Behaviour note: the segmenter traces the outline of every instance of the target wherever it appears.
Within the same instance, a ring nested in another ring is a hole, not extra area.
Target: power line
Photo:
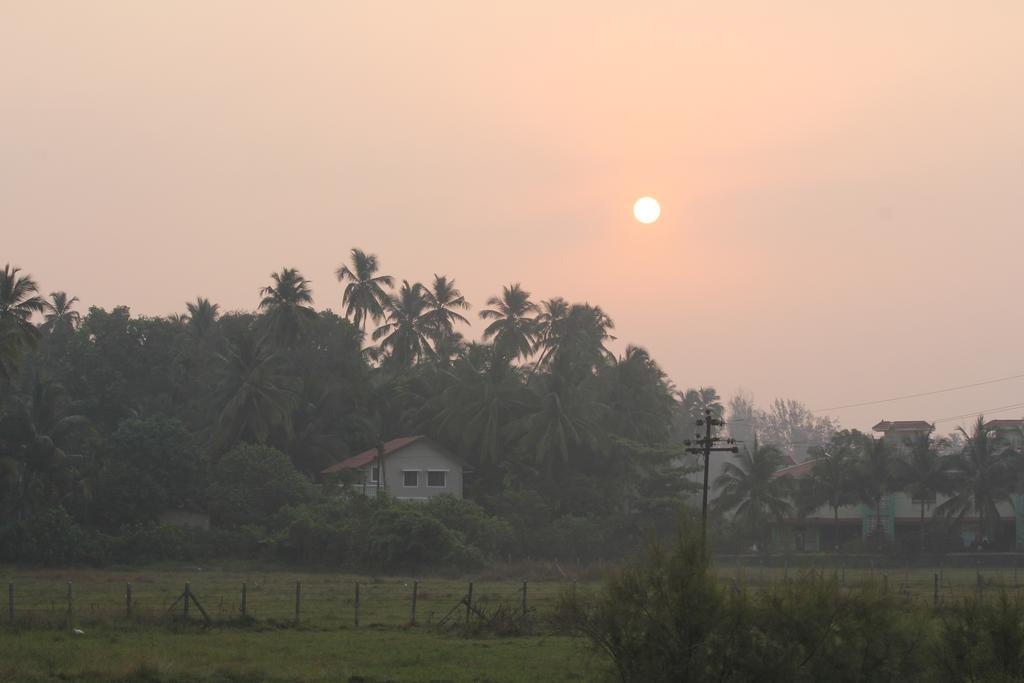
[[[930,391],[917,393],[882,399],[842,405],[819,409],[815,409],[811,411],[815,413],[826,412],[851,408],[867,406],[933,395],[1009,381],[1024,378],[1024,373],[995,379],[961,385]]]

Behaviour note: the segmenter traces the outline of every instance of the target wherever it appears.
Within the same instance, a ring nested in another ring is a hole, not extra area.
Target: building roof
[[[328,467],[320,473],[327,474],[349,469],[357,469],[369,464],[377,459],[378,453],[376,448],[371,448]],[[427,438],[422,435],[403,437],[393,439],[383,444],[383,455],[387,456],[412,444]]]
[[[987,429],[1015,429],[1024,428],[1024,419],[994,419],[986,422],[983,426]]]
[[[780,477],[801,478],[810,474],[818,458],[805,461],[802,463],[785,467],[774,472],[773,477]]]
[[[893,430],[930,430],[934,429],[932,424],[922,420],[900,421],[891,421],[883,420],[871,428],[875,431],[879,431],[883,432]]]

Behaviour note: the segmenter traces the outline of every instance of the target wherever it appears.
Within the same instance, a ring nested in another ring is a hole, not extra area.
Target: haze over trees
[[[596,558],[618,555],[652,535],[666,533],[695,490],[680,446],[706,408],[725,415],[727,405],[712,387],[679,390],[642,346],[612,352],[613,319],[597,305],[552,296],[541,300],[519,282],[503,285],[476,311],[447,273],[420,284],[386,274],[377,256],[355,248],[337,269],[339,285],[317,296],[298,268],[284,268],[253,286],[255,312],[226,311],[200,295],[169,316],[133,316],[127,307],[78,309],[78,298],[62,290],[43,298],[38,284],[20,268],[8,264],[0,273],[0,555],[8,559],[106,561],[221,553],[349,563],[379,562],[365,533],[404,534],[417,525],[440,525],[438,549],[388,555],[394,562],[477,562],[485,556]],[[949,457],[928,442],[916,445],[910,458],[898,458],[860,432],[838,431],[836,423],[791,400],[776,400],[764,411],[742,393],[728,401],[730,428],[744,449],[716,478],[718,541],[736,550],[766,544],[772,523],[819,506],[875,505],[896,486],[951,494],[940,514],[954,520],[981,508],[986,525],[993,524],[1014,480],[1004,448],[977,431],[963,434],[964,447]],[[468,464],[464,501],[410,505],[338,497],[336,483],[318,477],[323,468],[393,437],[425,433]],[[214,529],[190,535],[156,525],[167,509],[210,513]],[[777,469],[806,457],[817,458],[811,478],[797,486],[774,476]]]

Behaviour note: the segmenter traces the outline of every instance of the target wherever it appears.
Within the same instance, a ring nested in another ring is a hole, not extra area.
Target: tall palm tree
[[[732,462],[727,462],[715,483],[720,492],[714,504],[718,509],[724,511],[734,510],[737,517],[745,521],[753,537],[761,547],[765,547],[769,521],[782,519],[793,511],[789,498],[792,480],[782,477],[776,477],[775,472],[786,462],[782,453],[776,446],[759,444],[756,437],[752,444],[743,448],[734,458]]]
[[[833,544],[838,550],[839,540],[839,508],[859,502],[854,482],[856,477],[856,450],[848,444],[834,440],[829,446],[817,453],[809,476],[802,480],[798,498],[802,514],[808,513],[822,505],[827,505],[833,511]]]
[[[31,322],[31,318],[34,313],[43,313],[45,309],[45,302],[38,294],[38,286],[29,275],[19,276],[20,268],[7,264],[0,272],[0,322],[7,322],[18,330],[18,344],[31,347],[37,343],[40,335],[39,331]]]
[[[875,511],[875,532],[882,528],[881,506],[883,498],[892,490],[894,482],[893,470],[894,464],[893,451],[884,440],[865,435],[862,440],[861,448],[856,466],[856,482],[860,500],[864,503],[872,506]]]
[[[317,315],[312,306],[313,299],[309,281],[305,279],[297,269],[284,268],[280,273],[272,273],[273,284],[261,289],[259,293],[263,296],[258,309],[265,312],[269,337],[280,346],[287,347],[291,346],[308,331],[309,327],[315,322]]]
[[[948,462],[939,452],[939,445],[929,435],[923,434],[912,440],[904,457],[896,459],[893,464],[893,470],[895,481],[920,504],[919,550],[923,550],[925,531],[925,512],[929,500],[934,501],[936,493],[945,493],[949,490],[950,480]]]
[[[265,443],[274,427],[280,427],[290,434],[293,411],[300,394],[298,380],[282,368],[282,358],[261,340],[250,335],[244,335],[231,345],[226,353],[218,356],[221,362],[219,400],[220,409],[214,431],[214,446],[219,450],[227,450],[240,440]]]
[[[936,513],[950,519],[961,520],[969,511],[978,514],[980,531],[994,539],[1000,517],[998,503],[1009,500],[1019,467],[1010,456],[1012,451],[1005,449],[984,425],[984,416],[979,416],[970,434],[960,426],[958,430],[964,437],[963,450],[949,459],[949,473],[953,495],[936,508]]]
[[[568,463],[572,449],[595,440],[601,431],[601,417],[606,411],[605,406],[595,401],[585,388],[570,386],[555,376],[547,375],[532,383],[532,399],[528,405],[527,412],[516,425],[520,435],[519,442],[525,452],[532,454],[536,463],[544,466],[549,470],[557,463]]]
[[[420,283],[411,284],[405,280],[396,296],[388,296],[386,322],[375,330],[372,336],[375,341],[380,340],[381,347],[388,351],[388,361],[401,368],[408,368],[432,351],[429,340],[434,329],[432,322],[426,317],[427,301],[424,296],[424,289]]]
[[[540,368],[550,355],[557,347],[563,325],[569,314],[570,304],[563,297],[553,297],[553,298],[542,301],[535,319],[535,346],[534,351],[540,353],[535,366],[535,370]]]
[[[198,297],[194,303],[187,303],[186,306],[188,313],[188,323],[190,328],[197,338],[204,338],[214,326],[219,315],[219,305],[210,302],[208,298]]]
[[[77,311],[73,310],[73,306],[79,301],[78,297],[69,298],[64,291],[50,293],[50,300],[44,302],[44,321],[40,328],[48,333],[71,334],[76,330],[81,320],[81,314]]]
[[[343,293],[343,303],[346,307],[346,315],[352,319],[354,325],[365,334],[367,317],[376,322],[385,317],[388,297],[385,287],[389,289],[393,288],[393,277],[385,275],[375,275],[379,269],[377,257],[354,248],[351,252],[351,268],[347,265],[340,266],[335,272],[339,282],[349,282]]]
[[[537,311],[536,305],[530,301],[530,293],[516,283],[503,288],[502,297],[492,296],[486,303],[493,308],[481,310],[479,314],[482,319],[492,321],[485,329],[483,333],[484,340],[493,340],[497,350],[510,360],[527,357],[532,353],[535,336],[535,319],[529,315]]]
[[[662,445],[668,438],[675,403],[666,375],[644,348],[629,345],[622,357],[609,364],[600,374],[605,398],[604,403],[609,407],[609,418],[614,434],[646,446]]]
[[[532,398],[519,377],[519,370],[496,358],[493,347],[471,345],[464,356],[457,361],[451,371],[452,381],[439,398],[441,406],[436,419],[438,429],[460,443],[467,452],[475,455],[481,463],[498,463],[512,443],[512,425],[523,412]]]
[[[426,303],[427,312],[424,314],[430,324],[435,327],[438,332],[437,336],[442,337],[453,332],[455,322],[470,324],[468,320],[455,310],[468,310],[470,305],[457,287],[454,279],[449,280],[446,276],[439,276],[435,274],[433,283],[430,288],[423,288],[422,294]]]
[[[614,328],[614,323],[599,307],[586,304],[573,304],[568,310],[565,316],[552,325],[550,332],[543,342],[536,344],[544,347],[545,354],[549,361],[552,372],[558,372],[575,384],[580,382],[596,368],[614,360],[614,356],[605,345],[607,341],[616,339],[608,331]]]

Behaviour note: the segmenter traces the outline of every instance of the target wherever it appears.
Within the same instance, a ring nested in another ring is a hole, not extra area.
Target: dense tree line
[[[336,273],[341,286],[333,293],[345,315],[315,308],[310,283],[293,267],[276,272],[259,291],[257,312],[226,312],[205,297],[188,303],[180,314],[134,317],[126,306],[76,311],[77,298],[57,291],[44,298],[31,276],[9,265],[0,274],[0,546],[8,558],[22,553],[35,526],[62,523],[115,538],[155,521],[168,508],[209,511],[216,526],[282,540],[299,517],[307,527],[328,523],[331,506],[349,505],[327,494],[317,475],[325,466],[399,435],[427,434],[470,464],[465,494],[479,505],[471,513],[508,531],[495,553],[594,557],[652,530],[666,529],[689,489],[671,443],[689,404],[645,350],[631,345],[618,357],[608,349],[614,322],[600,307],[555,297],[537,302],[519,283],[506,286],[479,310],[481,342],[467,342],[457,328],[471,325],[472,309],[451,277],[439,275],[426,285],[382,275],[377,257],[356,249]]]
[[[755,443],[728,465],[716,483],[721,494],[716,502],[719,511],[733,511],[740,538],[768,546],[771,524],[808,515],[823,507],[832,511],[834,524],[832,538],[838,538],[839,510],[845,506],[862,505],[874,511],[874,530],[864,550],[889,549],[881,512],[883,498],[896,492],[907,494],[919,509],[920,521],[914,539],[900,539],[905,551],[939,551],[962,549],[962,542],[956,533],[957,523],[966,518],[976,519],[980,534],[993,548],[1012,549],[1015,541],[1000,531],[1000,504],[1012,505],[1011,496],[1024,490],[1024,457],[1011,441],[987,428],[984,416],[978,416],[970,431],[961,427],[948,438],[924,434],[896,445],[856,430],[835,430],[822,445],[809,448],[811,463],[807,476],[797,478],[781,477],[776,474],[791,462],[779,446]]]

